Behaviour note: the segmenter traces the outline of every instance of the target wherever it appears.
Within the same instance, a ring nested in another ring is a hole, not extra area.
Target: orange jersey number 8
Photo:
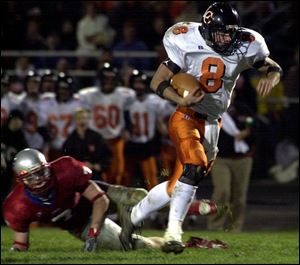
[[[219,90],[222,86],[223,82],[222,77],[224,76],[225,72],[225,66],[223,62],[220,58],[208,57],[203,61],[201,70],[202,74],[200,80],[203,90],[207,93],[214,93]]]

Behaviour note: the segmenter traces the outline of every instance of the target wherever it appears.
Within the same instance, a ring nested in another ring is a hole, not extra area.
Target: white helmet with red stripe
[[[50,170],[49,165],[45,157],[42,153],[34,149],[28,148],[19,152],[15,157],[13,161],[13,169],[16,175],[17,182],[23,182],[25,186],[32,194],[37,195],[45,194],[50,188],[51,178]]]

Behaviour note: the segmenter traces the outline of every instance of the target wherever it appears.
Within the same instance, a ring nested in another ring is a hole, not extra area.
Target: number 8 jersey
[[[241,72],[252,67],[255,62],[264,60],[269,55],[269,51],[263,37],[258,33],[249,29],[243,28],[241,36],[246,36],[242,40],[241,45],[237,52],[229,56],[225,56],[217,53],[210,47],[206,43],[199,30],[200,23],[188,22],[180,22],[169,28],[166,32],[163,40],[164,46],[168,55],[169,59],[180,67],[182,72],[185,72],[194,76],[198,79],[201,84],[202,89],[206,92],[204,99],[199,103],[193,106],[192,109],[200,113],[207,114],[210,119],[219,119],[227,109],[230,104],[231,96],[236,82]]]

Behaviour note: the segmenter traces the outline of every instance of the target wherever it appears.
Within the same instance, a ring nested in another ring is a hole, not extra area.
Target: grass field
[[[31,230],[30,242],[31,244],[30,251],[26,253],[11,253],[8,251],[11,245],[12,239],[12,233],[7,227],[1,227],[1,264],[23,263],[32,264],[59,264],[63,263],[70,264],[91,264],[95,263],[102,264],[231,264],[299,264],[299,230],[276,232],[245,232],[237,234],[223,232],[191,231],[184,233],[184,239],[188,239],[191,236],[203,237],[209,239],[219,239],[225,242],[229,245],[229,249],[186,249],[182,254],[176,255],[172,253],[167,255],[159,250],[138,250],[130,252],[102,250],[96,253],[84,253],[80,251],[83,242],[76,239],[67,233],[61,230],[52,228],[37,228]],[[144,230],[141,235],[162,236],[164,231],[152,230]]]

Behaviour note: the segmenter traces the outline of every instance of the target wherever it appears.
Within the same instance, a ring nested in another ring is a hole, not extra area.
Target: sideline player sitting
[[[119,239],[120,227],[109,219],[104,217],[109,205],[109,201],[108,197],[113,201],[117,203],[121,201],[133,206],[147,194],[146,190],[116,186],[90,180],[92,175],[91,170],[82,163],[69,156],[62,157],[52,162],[48,163],[43,154],[36,150],[27,148],[19,152],[14,159],[14,163],[13,168],[17,178],[18,183],[4,201],[3,210],[5,219],[8,225],[14,232],[13,243],[11,251],[24,251],[29,249],[29,227],[31,223],[37,221],[45,223],[51,223],[56,226],[68,231],[75,236],[85,241],[83,248],[84,251],[95,251],[97,247],[103,247],[111,249],[122,249]],[[136,239],[136,247],[159,247],[162,241],[158,239],[153,238],[153,240],[134,235]],[[79,200],[77,194],[81,194]]]

